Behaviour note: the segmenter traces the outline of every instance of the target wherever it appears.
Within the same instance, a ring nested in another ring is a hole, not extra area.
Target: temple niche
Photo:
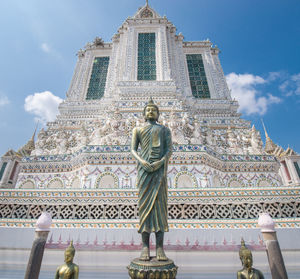
[[[160,16],[153,8],[146,4],[124,21],[109,42],[105,42],[98,36],[79,50],[74,74],[65,99],[59,106],[59,113],[54,121],[42,128],[18,151],[10,150],[0,158],[0,187],[11,197],[9,205],[2,197],[0,211],[7,220],[12,217],[22,219],[22,226],[42,208],[52,212],[65,228],[75,225],[82,229],[94,226],[109,228],[108,220],[115,220],[109,225],[117,229],[116,220],[120,220],[118,228],[135,228],[137,217],[136,163],[130,152],[131,132],[133,128],[144,125],[143,108],[151,96],[160,109],[159,122],[171,130],[173,142],[173,153],[168,166],[169,216],[175,229],[188,222],[191,228],[242,228],[255,227],[254,221],[262,211],[267,211],[283,222],[284,218],[291,218],[291,224],[296,222],[293,218],[299,216],[300,206],[296,192],[300,185],[300,155],[290,148],[286,150],[272,141],[265,128],[266,143],[263,143],[260,132],[237,112],[239,104],[232,98],[219,59],[220,49],[208,40],[187,41],[168,18]],[[206,220],[219,219],[218,223],[213,225]],[[90,222],[83,225],[81,215]],[[31,199],[24,199],[22,195],[29,195]]]

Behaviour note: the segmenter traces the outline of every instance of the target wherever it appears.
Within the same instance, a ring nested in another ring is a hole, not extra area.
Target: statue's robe
[[[133,137],[132,148],[137,151],[139,144],[141,147],[140,157],[149,162],[152,163],[166,157],[165,162],[160,168],[153,172],[149,172],[145,171],[139,162],[138,164],[138,169],[137,184],[139,191],[139,221],[140,219],[139,233],[148,232],[148,233],[155,232],[168,232],[167,198],[167,166],[169,157],[171,156],[172,148],[171,131],[166,127],[156,123],[146,125],[145,127],[137,128],[133,131]]]
[[[78,279],[79,272],[79,268],[77,264],[72,263],[70,264],[64,264],[58,267],[55,275],[55,279]]]
[[[249,279],[247,278],[254,279],[264,279],[264,276],[262,272],[261,271],[254,268],[252,268],[252,272],[249,274],[246,270],[242,270],[237,272],[237,279]]]

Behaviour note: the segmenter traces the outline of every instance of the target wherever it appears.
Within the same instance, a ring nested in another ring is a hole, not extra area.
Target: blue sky
[[[260,119],[263,118],[269,134],[273,141],[285,148],[289,146],[300,152],[300,31],[300,1],[296,0],[172,0],[150,0],[149,4],[161,15],[166,15],[184,36],[186,41],[209,39],[221,49],[220,60],[233,95],[240,101],[242,117],[252,121],[259,130],[263,131]],[[54,117],[56,104],[64,98],[72,77],[77,57],[75,55],[78,50],[97,36],[102,37],[107,43],[126,18],[135,14],[136,10],[146,2],[142,0],[50,0],[2,0],[0,11],[0,140],[0,155],[4,153],[10,148],[17,149],[27,142],[34,130],[37,118],[43,121]],[[47,92],[42,95],[33,94]]]

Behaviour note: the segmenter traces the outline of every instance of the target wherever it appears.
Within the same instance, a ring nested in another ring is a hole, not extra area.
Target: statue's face
[[[247,268],[251,268],[253,263],[252,256],[251,254],[247,254],[249,255],[245,255],[244,258],[244,266]]]
[[[146,120],[157,120],[158,118],[158,111],[156,107],[154,106],[147,106],[145,110],[145,116]]]
[[[72,252],[70,251],[65,251],[65,263],[72,263],[74,256]]]

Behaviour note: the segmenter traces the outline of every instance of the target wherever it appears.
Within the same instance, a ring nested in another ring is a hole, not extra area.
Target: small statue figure
[[[93,44],[96,46],[102,46],[103,47],[104,46],[104,42],[102,38],[98,37],[95,37]]]
[[[242,263],[243,267],[243,269],[237,272],[237,279],[264,279],[262,272],[252,267],[253,262],[252,255],[251,251],[245,246],[245,243],[243,239],[241,241],[241,247],[239,253],[240,259]]]
[[[54,155],[55,154],[63,154],[67,153],[67,149],[68,137],[67,133],[63,130],[60,130],[56,137],[56,147]]]
[[[131,151],[134,157],[138,162],[138,172],[137,183],[139,190],[139,218],[140,224],[138,232],[142,234],[142,251],[139,259],[143,261],[150,261],[150,252],[149,243],[150,233],[154,232],[156,236],[156,260],[161,261],[168,261],[163,248],[164,232],[168,232],[167,195],[167,171],[168,161],[171,155],[172,149],[171,131],[166,127],[157,123],[159,115],[159,110],[151,98],[144,110],[144,115],[146,122],[146,126],[133,128],[132,137]],[[140,153],[137,152],[139,144],[142,147]]]
[[[250,154],[262,154],[262,149],[263,145],[261,139],[259,131],[256,130],[254,125],[253,125],[250,133],[251,137],[250,141],[251,145],[250,150]]]
[[[189,143],[185,140],[182,127],[182,123],[179,120],[177,116],[176,117],[175,109],[172,109],[169,120],[168,127],[170,128],[172,135],[172,140],[174,144],[185,144]]]
[[[249,154],[249,149],[251,144],[250,141],[250,135],[246,132],[247,133],[242,133],[241,132],[240,137],[242,144],[243,154]]]
[[[238,154],[242,153],[242,149],[239,146],[238,138],[237,137],[233,131],[230,126],[228,126],[227,133],[227,142],[229,146],[229,149],[230,153],[234,154]]]
[[[102,123],[100,120],[96,120],[95,123],[95,128],[91,135],[89,139],[90,143],[90,145],[99,145],[106,144],[105,139],[105,138],[111,129],[111,120],[109,119],[108,118],[104,125]]]
[[[81,49],[79,49],[78,53],[77,51],[77,56],[80,57],[84,57],[85,53],[85,50]]]
[[[122,115],[117,107],[116,106],[114,113],[114,114],[111,120],[111,128],[110,132],[106,137],[107,142],[111,145],[116,145],[125,144],[126,140],[127,140],[126,131],[125,121],[122,119]]]
[[[45,130],[42,128],[38,134],[36,143],[35,144],[35,148],[32,152],[31,155],[39,156],[40,155],[48,154],[49,151],[45,148],[47,137],[48,136]]]
[[[80,129],[77,135],[76,139],[77,143],[78,143],[76,147],[73,151],[77,150],[88,145],[89,141],[89,132],[87,128],[82,124]]]
[[[193,125],[190,124],[190,120],[188,114],[186,113],[184,113],[181,123],[183,134],[184,132],[184,138],[189,142],[190,139],[193,135],[194,129]]]
[[[190,143],[193,144],[201,144],[203,143],[201,131],[201,127],[200,122],[196,119],[194,119],[194,127],[193,134],[190,140]]]
[[[216,141],[215,136],[213,132],[212,128],[208,127],[206,131],[206,136],[205,141],[208,145],[213,146],[217,145],[216,144]]]
[[[75,249],[73,245],[73,241],[71,241],[70,244],[65,251],[65,255],[64,253],[65,259],[65,264],[62,265],[58,267],[55,275],[55,279],[78,279],[79,271],[79,266],[73,263],[73,261],[75,253]]]

